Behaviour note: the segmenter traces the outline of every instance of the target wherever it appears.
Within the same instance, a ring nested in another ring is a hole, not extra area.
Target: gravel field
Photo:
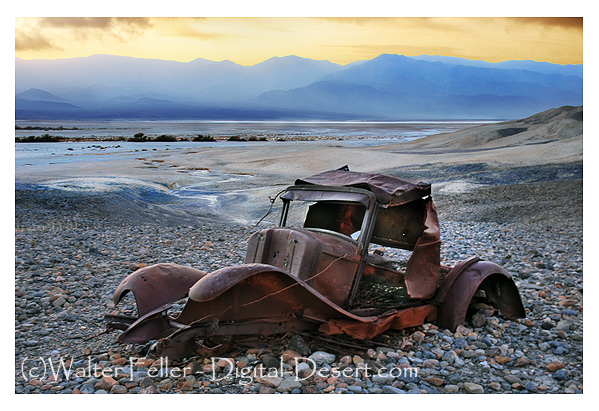
[[[516,279],[528,317],[516,323],[500,317],[490,317],[476,324],[469,323],[454,332],[438,329],[434,324],[388,333],[371,341],[293,334],[273,341],[263,348],[237,348],[216,364],[208,358],[195,357],[160,367],[160,359],[146,357],[147,347],[127,346],[116,342],[117,331],[88,339],[103,330],[103,313],[132,309],[132,299],[114,308],[111,295],[121,280],[138,267],[166,261],[209,271],[243,262],[247,237],[255,230],[253,226],[226,224],[213,218],[189,220],[157,213],[155,208],[129,207],[118,198],[89,194],[68,194],[55,190],[16,190],[15,241],[15,392],[24,393],[356,393],[583,393],[583,310],[582,167],[580,163],[523,169],[491,170],[479,164],[427,174],[433,183],[439,182],[440,191],[433,190],[442,230],[442,261],[451,265],[473,255],[502,264]],[[239,369],[274,366],[285,372],[275,375],[225,378],[231,362]],[[293,356],[308,357],[327,372],[315,373],[294,363]],[[76,373],[52,375],[50,370],[62,361]],[[388,170],[410,179],[408,170]],[[462,183],[472,188],[465,192],[456,192]],[[152,368],[169,371],[150,376]],[[346,370],[342,375],[335,375],[332,370]],[[418,370],[410,375],[400,370]],[[364,373],[364,367],[377,372]]]

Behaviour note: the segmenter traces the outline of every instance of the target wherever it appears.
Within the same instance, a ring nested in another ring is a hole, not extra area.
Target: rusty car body
[[[141,345],[155,340],[154,349],[160,354],[175,357],[197,353],[220,346],[223,339],[238,335],[270,335],[299,330],[311,330],[330,335],[345,334],[357,339],[370,339],[390,329],[400,329],[434,321],[441,327],[452,329],[463,323],[474,303],[496,308],[509,319],[523,318],[525,314],[518,290],[509,273],[499,265],[472,257],[452,267],[441,266],[439,224],[429,184],[414,184],[392,176],[348,171],[348,166],[298,180],[283,192],[280,223],[277,227],[262,229],[249,238],[244,264],[220,269],[210,273],[174,264],[159,264],[143,268],[131,274],[119,285],[114,294],[115,305],[129,292],[135,296],[138,317],[106,315],[107,326],[123,330],[118,340]],[[183,311],[174,315],[167,313],[172,303],[188,296]]]

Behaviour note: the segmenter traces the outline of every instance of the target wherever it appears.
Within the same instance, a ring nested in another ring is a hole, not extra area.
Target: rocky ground
[[[131,309],[131,299],[114,308],[111,295],[121,280],[140,266],[163,262],[182,264],[208,271],[242,262],[247,238],[255,227],[217,223],[208,220],[185,224],[125,213],[114,208],[103,209],[109,200],[95,196],[59,195],[54,191],[16,191],[15,242],[15,392],[20,393],[390,393],[579,393],[583,391],[583,336],[582,185],[580,164],[567,166],[561,175],[549,166],[532,180],[528,172],[525,184],[509,179],[510,171],[470,170],[470,183],[487,184],[467,193],[439,192],[434,195],[441,220],[444,264],[453,264],[474,254],[502,265],[515,277],[528,317],[516,322],[499,317],[479,318],[451,332],[429,324],[397,332],[389,332],[369,342],[305,334],[291,334],[267,342],[261,347],[239,346],[219,360],[197,357],[174,363],[147,356],[148,347],[123,345],[115,341],[118,331],[89,338],[103,331],[103,313]],[[61,362],[74,373],[52,372]],[[454,178],[464,175],[464,170],[455,170]],[[294,357],[310,358],[296,364]]]

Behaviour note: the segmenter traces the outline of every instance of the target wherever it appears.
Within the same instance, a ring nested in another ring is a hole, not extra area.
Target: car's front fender
[[[186,297],[190,288],[198,281],[206,275],[205,272],[189,267],[173,264],[162,263],[142,268],[134,272],[122,281],[115,291],[113,298],[115,305],[119,303],[124,296],[130,291],[134,294],[138,310],[138,316],[141,317],[159,307],[173,302],[179,299]]]

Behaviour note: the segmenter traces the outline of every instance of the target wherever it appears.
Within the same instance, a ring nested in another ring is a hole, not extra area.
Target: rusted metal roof
[[[404,204],[414,200],[428,196],[431,192],[431,184],[419,182],[414,183],[388,175],[366,173],[349,171],[348,165],[338,169],[324,172],[308,177],[296,180],[295,185],[317,185],[341,187],[353,187],[365,189],[374,193],[377,199],[380,204],[392,206]]]

